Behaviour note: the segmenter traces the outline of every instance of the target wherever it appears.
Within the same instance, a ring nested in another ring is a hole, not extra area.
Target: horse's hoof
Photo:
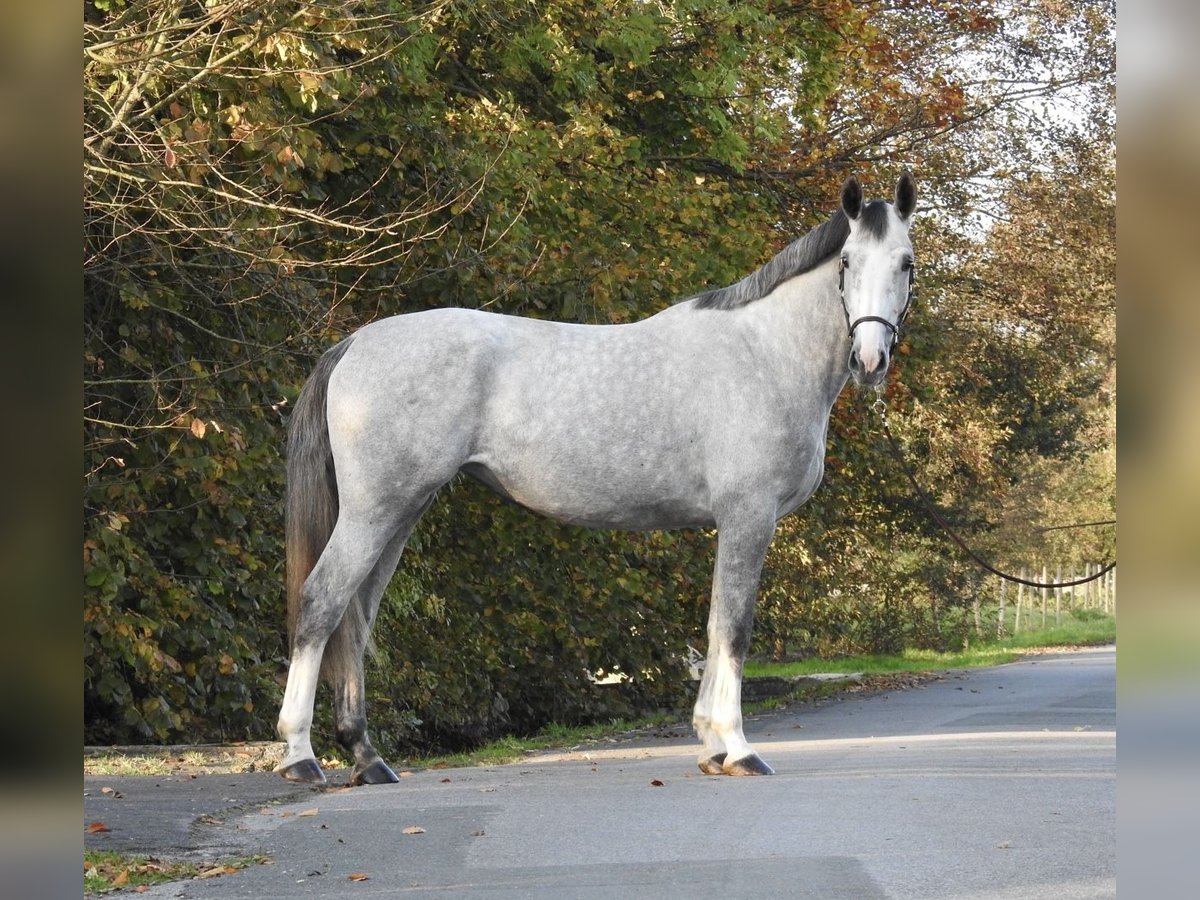
[[[722,752],[709,757],[702,759],[698,762],[698,767],[703,774],[710,775],[720,775],[725,774],[723,766],[727,754]]]
[[[350,782],[353,785],[397,783],[400,779],[391,769],[388,765],[381,760],[376,760],[360,770],[356,768],[351,777]]]
[[[298,782],[313,784],[324,784],[326,779],[317,761],[311,758],[301,760],[278,769],[279,774],[285,779]]]
[[[737,760],[725,762],[722,768],[725,774],[737,776],[766,775],[774,775],[774,770],[760,758],[756,752]]]

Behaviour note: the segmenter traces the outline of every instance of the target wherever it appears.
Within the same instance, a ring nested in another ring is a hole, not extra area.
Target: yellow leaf
[[[206,432],[206,425],[201,419],[193,418],[190,427],[190,429],[194,436],[198,438],[203,438]]]

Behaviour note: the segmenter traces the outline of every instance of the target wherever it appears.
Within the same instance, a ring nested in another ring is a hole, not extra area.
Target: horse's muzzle
[[[864,355],[856,350],[852,350],[849,357],[848,364],[850,372],[856,383],[861,386],[875,386],[881,384],[886,377],[889,361],[887,350],[881,350]]]

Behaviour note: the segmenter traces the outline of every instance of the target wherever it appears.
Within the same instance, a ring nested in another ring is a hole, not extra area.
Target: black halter
[[[915,270],[915,265],[910,262],[908,270],[908,289],[905,303],[898,318],[895,323],[878,316],[863,316],[851,322],[844,294],[844,274],[846,267],[846,256],[841,256],[838,263],[839,283],[839,292],[848,329],[848,335],[852,342],[857,327],[864,322],[879,322],[891,331],[891,342],[890,349],[894,350],[899,341],[901,328],[910,308],[913,299]]]

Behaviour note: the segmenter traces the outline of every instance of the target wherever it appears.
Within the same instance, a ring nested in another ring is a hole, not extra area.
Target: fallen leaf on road
[[[404,778],[413,776],[414,772],[408,770],[398,773],[398,777]]]
[[[309,817],[316,816],[319,811],[319,807],[315,807],[303,811],[296,814],[300,817]]]
[[[440,783],[450,783],[451,779],[447,777],[440,780]]]
[[[111,830],[103,821],[92,821],[86,828],[87,833],[111,832]]]
[[[129,869],[124,869],[112,880],[112,885],[117,887],[125,885],[129,879]]]
[[[101,787],[101,793],[105,795],[111,795],[115,799],[119,799],[123,796],[120,792],[109,786]]]
[[[423,834],[426,830],[422,827],[414,825],[406,827],[402,830],[402,834],[408,835]]]
[[[236,873],[238,869],[234,867],[224,866],[215,866],[206,870],[202,871],[195,877],[201,879],[216,877],[223,875]]]
[[[365,873],[353,873],[348,876],[349,880],[357,882],[364,881],[369,879],[369,875]]]
[[[664,782],[658,779],[653,779],[650,783],[651,786],[664,786]]]

